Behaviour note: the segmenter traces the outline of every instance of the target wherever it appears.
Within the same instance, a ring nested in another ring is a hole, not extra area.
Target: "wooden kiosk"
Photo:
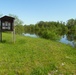
[[[14,36],[15,36],[14,24],[14,20],[15,18],[8,16],[4,16],[0,18],[0,42],[2,42],[2,32],[7,31],[12,31],[13,33],[13,41],[15,42]]]

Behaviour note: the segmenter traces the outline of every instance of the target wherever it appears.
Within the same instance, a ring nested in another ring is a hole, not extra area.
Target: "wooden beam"
[[[2,31],[0,29],[0,42],[2,42]]]

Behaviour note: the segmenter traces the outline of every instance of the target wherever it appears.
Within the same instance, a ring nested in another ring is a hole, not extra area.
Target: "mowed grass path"
[[[56,42],[50,40],[46,40],[41,38],[35,38],[27,37],[16,35],[16,40],[15,44],[13,43],[12,42],[12,34],[3,33],[3,40],[7,40],[5,42],[1,43],[0,44],[0,75],[57,75],[61,74],[66,75],[76,75],[76,49],[64,44]]]

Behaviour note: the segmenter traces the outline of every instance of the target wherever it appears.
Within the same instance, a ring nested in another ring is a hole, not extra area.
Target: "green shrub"
[[[50,31],[48,30],[43,32],[41,37],[52,40],[56,40],[60,38],[59,37],[54,31]]]

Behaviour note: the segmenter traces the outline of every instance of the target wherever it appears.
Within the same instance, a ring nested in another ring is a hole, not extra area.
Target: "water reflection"
[[[65,36],[62,36],[59,42],[60,42],[71,45],[72,47],[76,46],[74,44],[74,41],[72,40],[68,40],[67,35],[63,35]]]
[[[60,40],[58,41],[60,42],[71,45],[72,47],[76,47],[76,35],[72,34],[64,34],[66,35],[62,35]],[[24,36],[35,37],[33,38],[38,38],[39,36],[34,33],[35,34],[31,33],[33,34],[27,33],[23,33]]]
[[[40,37],[35,34],[33,34],[25,33],[27,34],[23,33],[22,35],[32,37],[36,38]]]
[[[62,36],[60,40],[60,42],[71,45],[72,47],[76,47],[76,33],[74,32],[71,32],[67,33],[67,34]]]

